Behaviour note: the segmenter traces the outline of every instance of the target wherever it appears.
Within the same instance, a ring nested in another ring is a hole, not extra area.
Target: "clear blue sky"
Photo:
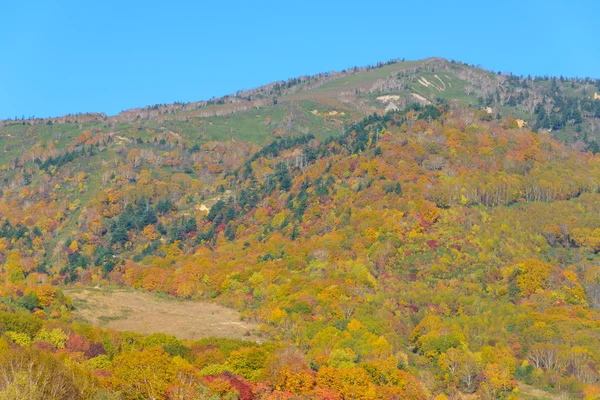
[[[591,76],[600,78],[600,2],[595,0],[445,1],[305,1],[301,2],[227,1],[162,1],[0,0],[0,118],[28,116],[53,116],[76,112],[97,111],[113,114],[125,109],[153,104],[206,99],[290,77],[369,64],[394,58],[416,59],[439,56],[481,65],[492,70],[537,75]]]

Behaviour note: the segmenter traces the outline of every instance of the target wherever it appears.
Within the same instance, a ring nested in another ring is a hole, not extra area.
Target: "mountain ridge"
[[[440,101],[448,101],[463,104],[495,114],[512,115],[526,122],[537,131],[546,130],[562,141],[594,151],[600,150],[600,84],[600,80],[589,78],[539,77],[527,77],[488,71],[463,63],[434,57],[418,61],[393,60],[366,67],[356,67],[338,72],[323,73],[274,82],[249,90],[241,90],[231,95],[190,103],[161,104],[126,110],[114,116],[98,113],[77,114],[53,118],[0,121],[0,129],[17,125],[72,124],[93,126],[99,128],[103,125],[134,128],[146,123],[154,123],[152,128],[167,129],[161,125],[170,124],[170,130],[182,135],[192,125],[202,124],[204,120],[216,118],[220,129],[211,128],[212,120],[199,129],[216,138],[231,138],[247,140],[255,133],[245,127],[243,121],[229,127],[229,134],[224,137],[228,118],[248,119],[254,110],[258,113],[286,113],[288,120],[287,125],[282,125],[278,131],[263,129],[261,136],[249,140],[259,144],[264,143],[265,137],[301,133],[316,126],[326,135],[341,131],[343,127],[373,113],[382,114],[391,109],[401,109],[413,103],[434,104]],[[323,123],[297,123],[312,118],[311,113]],[[13,133],[0,131],[2,137]]]
[[[22,121],[30,123],[46,123],[50,120],[54,123],[60,123],[73,122],[73,118],[90,118],[95,121],[115,118],[119,120],[123,117],[135,114],[142,114],[150,110],[161,109],[169,112],[173,110],[187,111],[216,104],[220,101],[226,101],[241,102],[245,98],[260,94],[268,96],[277,93],[272,89],[282,86],[292,87],[300,83],[305,84],[315,83],[317,85],[301,89],[304,91],[316,88],[328,82],[362,72],[397,64],[399,68],[396,72],[409,68],[399,64],[404,63],[413,64],[418,67],[425,67],[431,63],[457,64],[494,74],[519,78],[525,78],[525,75],[516,75],[510,72],[496,72],[477,66],[459,61],[432,56],[428,58],[409,61],[399,58],[362,67],[353,67],[338,71],[323,72],[312,75],[302,75],[285,80],[275,81],[249,89],[242,89],[230,94],[205,100],[186,102],[162,103],[127,109],[113,115],[109,115],[103,112],[96,112],[92,111],[51,117],[6,118],[0,120],[0,124],[15,123]],[[598,81],[598,78],[586,77],[566,77],[561,76],[560,80],[575,81]],[[291,90],[285,91],[284,95],[294,94],[298,92],[298,87]],[[554,76],[536,76],[535,78],[549,79]]]

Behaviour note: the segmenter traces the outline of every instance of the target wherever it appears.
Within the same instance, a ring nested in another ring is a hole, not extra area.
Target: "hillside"
[[[273,83],[251,90],[243,90],[221,98],[195,102],[157,105],[123,111],[114,117],[100,113],[79,114],[53,118],[18,118],[0,121],[0,134],[11,148],[25,149],[28,143],[20,143],[20,138],[29,130],[15,125],[37,125],[35,137],[46,138],[51,132],[64,131],[65,136],[75,129],[110,130],[136,136],[136,130],[147,128],[190,135],[188,139],[198,141],[214,139],[224,140],[233,138],[263,144],[269,137],[310,132],[317,136],[339,133],[344,123],[355,122],[374,112],[381,113],[392,108],[402,109],[413,103],[434,104],[443,99],[478,108],[488,108],[492,114],[512,115],[525,121],[534,129],[551,131],[555,137],[570,143],[581,141],[586,145],[597,142],[599,129],[600,107],[600,80],[591,78],[573,79],[561,77],[521,77],[506,73],[496,73],[462,63],[435,58],[420,61],[394,60],[367,67],[355,67],[347,70],[300,77]],[[40,125],[59,124],[60,129],[44,129]]]
[[[598,81],[589,79],[518,78],[439,59],[412,62],[400,61],[280,82],[208,102],[156,106],[113,115],[89,114],[42,120],[4,121],[0,131],[1,156],[0,237],[0,359],[24,374],[27,360],[56,370],[61,390],[35,387],[40,398],[289,398],[360,399],[528,398],[519,391],[571,398],[595,398],[600,392],[600,255],[600,158],[594,151],[600,107]],[[158,333],[147,336],[95,327],[77,320],[72,300],[62,292],[68,286],[125,287],[188,300],[211,302],[237,310],[248,326],[258,327],[246,340],[218,338],[186,340]],[[26,393],[17,376],[0,375],[0,390]]]

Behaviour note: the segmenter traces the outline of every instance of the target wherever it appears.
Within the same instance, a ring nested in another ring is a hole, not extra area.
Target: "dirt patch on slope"
[[[76,310],[74,314],[90,323],[121,331],[131,331],[147,334],[160,332],[173,335],[180,339],[186,339],[195,340],[212,336],[217,337],[235,338],[248,340],[261,341],[256,334],[258,324],[245,322],[240,320],[240,315],[237,311],[211,303],[160,298],[150,293],[121,290],[102,290],[87,288],[65,289],[66,294],[72,298]]]
[[[431,102],[424,97],[420,95],[415,93],[411,93],[412,96],[422,104],[427,105],[431,104]]]

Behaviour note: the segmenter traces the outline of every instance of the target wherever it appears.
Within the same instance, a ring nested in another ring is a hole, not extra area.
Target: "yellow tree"
[[[176,367],[167,353],[159,346],[139,351],[125,352],[117,355],[113,361],[113,375],[112,380],[115,388],[122,391],[126,398],[131,399],[145,398],[158,400],[166,398],[166,392],[169,385],[176,379]]]
[[[550,275],[551,269],[551,265],[538,259],[528,259],[521,262],[517,265],[519,272],[517,279],[517,283],[523,295],[527,296],[534,293],[538,290],[547,288],[547,281]]]

